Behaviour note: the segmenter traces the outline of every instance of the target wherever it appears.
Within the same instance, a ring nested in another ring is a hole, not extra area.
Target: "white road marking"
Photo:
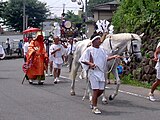
[[[149,97],[135,93],[130,92],[121,90],[118,90],[119,92],[127,94],[134,96],[143,98],[148,99],[149,99]]]
[[[121,90],[117,90],[121,93],[122,93],[134,96],[142,98],[149,99],[149,97],[147,96],[142,95],[135,93],[130,92]],[[64,76],[60,76],[60,77],[65,79],[69,79],[69,78]],[[107,89],[113,89],[110,87],[104,87]],[[76,81],[78,81],[77,79]]]
[[[63,76],[59,76],[62,78],[70,80],[70,78]],[[74,80],[77,81],[79,80]]]

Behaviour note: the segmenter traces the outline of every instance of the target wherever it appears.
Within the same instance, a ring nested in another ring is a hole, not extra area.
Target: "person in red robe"
[[[26,71],[26,74],[29,80],[30,85],[33,81],[34,80],[38,80],[38,84],[43,84],[43,83],[45,79],[44,70],[45,72],[46,67],[48,64],[48,56],[44,46],[43,39],[44,39],[42,35],[38,35],[36,39],[32,40],[31,41],[28,47],[28,51],[26,57],[27,58],[26,63],[25,63],[28,67]]]

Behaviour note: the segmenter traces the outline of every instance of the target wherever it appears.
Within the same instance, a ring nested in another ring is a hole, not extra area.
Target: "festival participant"
[[[75,50],[75,48],[74,41],[72,37],[70,37],[68,43],[69,43],[67,49],[67,55],[69,68],[69,73],[71,70],[73,58],[73,54]]]
[[[160,85],[160,42],[159,42],[156,49],[154,53],[154,60],[158,62],[157,63],[155,67],[157,71],[157,76],[156,74],[157,79],[152,85],[149,95],[149,100],[155,102],[153,101],[157,101],[156,100],[154,96],[154,92],[156,88]]]
[[[24,58],[24,62],[26,62],[26,55],[28,51],[29,42],[29,38],[25,37],[24,40],[23,50]]]
[[[64,53],[63,58],[64,64],[62,65],[67,65],[68,63],[68,54],[67,56],[68,43],[66,39],[62,39],[64,40],[61,40],[61,43],[64,48]]]
[[[18,43],[18,56],[21,55],[19,56],[23,56],[23,40],[20,40]]]
[[[44,45],[43,40],[43,36],[41,35],[37,35],[37,38],[34,39],[30,41],[30,43],[28,47],[28,51],[26,57],[26,63],[28,66],[28,70],[27,68],[26,75],[28,76],[30,84],[31,83],[34,82],[31,80],[38,80],[38,84],[43,84],[44,81],[42,80],[45,80],[44,72],[46,64],[47,66],[48,64],[48,58]]]
[[[115,59],[120,57],[119,55],[109,56],[108,57],[108,53],[101,47],[100,46],[101,42],[101,38],[102,37],[93,35],[91,38],[92,44],[92,46],[88,47],[82,54],[81,59],[80,57],[79,61],[82,65],[83,69],[88,70],[88,78],[91,84],[91,87],[93,91],[92,98],[92,105],[93,107],[92,112],[96,114],[100,114],[102,112],[97,108],[97,104],[98,98],[103,92],[105,87],[105,77],[104,73],[106,72],[106,65],[108,60]]]
[[[53,37],[54,36],[50,36],[49,39],[49,41],[52,41],[51,46],[48,42],[49,51],[48,49],[49,61],[49,71],[46,71],[46,76],[53,76],[53,56],[51,54],[52,49],[51,51],[52,48],[51,47],[54,42]],[[50,75],[49,73],[50,71]]]
[[[54,39],[54,45],[53,43],[50,47],[50,53],[52,56],[53,60],[53,64],[54,72],[53,71],[54,75],[54,82],[56,85],[59,80],[59,77],[61,72],[61,68],[63,63],[63,60],[64,48],[60,43],[60,38],[57,36],[55,36]]]

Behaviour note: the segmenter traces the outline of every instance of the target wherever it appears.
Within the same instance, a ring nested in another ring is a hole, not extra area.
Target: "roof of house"
[[[116,10],[118,5],[119,5],[119,2],[115,1],[111,1],[113,2],[102,3],[104,4],[99,4],[95,6],[94,7],[92,10]],[[111,8],[111,6],[112,6],[112,7]]]

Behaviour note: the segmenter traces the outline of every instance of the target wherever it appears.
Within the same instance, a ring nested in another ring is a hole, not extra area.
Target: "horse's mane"
[[[129,33],[120,33],[118,34],[110,34],[105,37],[107,38],[111,38],[111,40],[121,41],[124,40],[125,41],[126,40],[130,40],[132,37],[133,35],[133,39],[140,40],[141,40],[139,36],[137,34]]]
[[[130,43],[131,39],[135,39],[139,41],[141,44],[141,39],[139,35],[131,33],[120,33],[118,34],[110,34],[106,36],[106,38],[101,45],[102,45],[103,48],[109,52],[111,51],[111,45],[113,49],[113,50],[118,48],[123,48],[127,46],[127,45],[129,41]],[[76,43],[76,49],[75,54],[79,55],[83,53],[82,52],[86,49],[89,44],[91,45],[91,41],[90,39],[86,39],[81,41],[80,41]],[[110,44],[108,39],[111,39],[111,43]]]

